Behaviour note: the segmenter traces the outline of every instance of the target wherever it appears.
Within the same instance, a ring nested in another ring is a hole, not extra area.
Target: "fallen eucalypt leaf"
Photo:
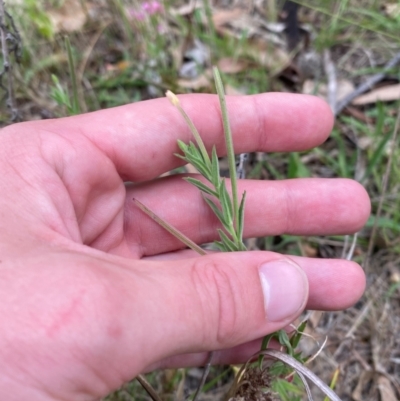
[[[218,70],[215,66],[213,70],[216,89],[219,97],[230,176],[230,191],[228,191],[225,178],[221,177],[218,158],[215,145],[209,154],[196,128],[190,118],[182,107],[178,98],[173,92],[167,91],[166,95],[172,105],[176,107],[186,122],[195,140],[188,143],[177,141],[181,153],[175,155],[195,167],[204,180],[191,177],[183,178],[188,182],[199,189],[205,201],[221,223],[221,227],[218,231],[219,241],[215,241],[215,246],[222,252],[247,251],[243,240],[244,216],[246,193],[238,194],[237,181],[236,162],[223,84]],[[232,386],[227,395],[226,400],[252,400],[257,399],[272,400],[278,397],[285,400],[297,398],[306,391],[310,401],[312,397],[306,378],[311,381],[328,397],[334,401],[340,401],[339,397],[324,383],[308,369],[305,365],[310,358],[304,357],[296,350],[307,323],[303,322],[289,334],[284,330],[280,330],[265,337],[262,343],[261,350],[247,363],[239,370]],[[201,255],[206,255],[204,250],[141,203],[134,199],[137,206],[146,214],[190,248]],[[191,399],[195,401],[203,386],[212,361],[212,352],[209,361],[198,389]],[[274,349],[269,347],[272,340],[275,344]],[[278,343],[281,350],[275,349]]]

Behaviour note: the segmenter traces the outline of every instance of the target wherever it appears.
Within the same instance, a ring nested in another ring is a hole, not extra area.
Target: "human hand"
[[[96,400],[142,372],[164,367],[204,364],[208,351],[215,350],[214,363],[242,362],[259,349],[260,338],[289,324],[305,309],[339,310],[348,307],[361,296],[365,283],[361,267],[350,261],[287,257],[270,252],[247,252],[198,256],[182,248],[182,244],[140,211],[131,200],[134,196],[197,243],[215,240],[217,222],[198,191],[179,176],[156,178],[181,164],[173,154],[178,151],[177,140],[189,141],[191,135],[180,115],[165,98],[63,119],[22,123],[4,129],[0,135],[0,300],[0,400]],[[355,182],[343,179],[299,179],[280,181],[243,181],[239,183],[239,193],[246,189],[245,237],[254,237],[283,233],[299,235],[336,234],[355,232],[361,228],[369,215],[369,200],[363,188]],[[313,147],[325,140],[332,126],[332,116],[327,106],[315,97],[285,94],[264,94],[250,97],[232,97],[227,99],[236,152],[265,151],[295,151]],[[217,97],[210,95],[179,96],[183,106],[193,120],[209,149],[215,143],[219,154],[224,154],[224,142]]]

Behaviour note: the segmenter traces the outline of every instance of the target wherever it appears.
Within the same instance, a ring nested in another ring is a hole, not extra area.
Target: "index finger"
[[[177,144],[178,139],[187,142],[192,139],[192,134],[178,111],[165,98],[141,102],[64,119],[43,122],[54,126],[47,128],[68,135],[77,130],[85,135],[113,161],[120,175],[132,181],[141,181],[151,179],[182,164],[173,154],[179,151]],[[316,146],[325,140],[329,134],[333,123],[333,117],[328,105],[323,101],[313,96],[281,93],[268,93],[259,95],[226,97],[234,144],[236,153],[259,151],[269,152],[274,151],[296,151],[303,150]],[[182,106],[193,121],[209,150],[215,145],[220,156],[225,155],[225,148],[221,114],[217,95],[196,94],[198,95],[179,95]]]

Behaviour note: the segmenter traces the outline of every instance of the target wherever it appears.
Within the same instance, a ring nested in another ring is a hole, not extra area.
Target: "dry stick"
[[[342,252],[341,257],[343,260],[346,256],[346,255],[349,239],[349,235],[345,235],[344,240]]]
[[[353,92],[348,95],[336,105],[334,112],[335,116],[341,113],[345,107],[346,107],[357,97],[367,91],[371,89],[375,84],[379,82],[387,75],[388,71],[399,63],[400,63],[400,52],[398,52],[384,67],[383,71],[370,77],[368,80],[356,88]]]
[[[157,393],[143,375],[138,375],[136,378],[136,379],[142,386],[148,394],[153,400],[154,401],[162,401],[158,394]]]
[[[3,0],[0,0],[0,25],[1,43],[3,59],[3,64],[4,68],[2,72],[4,75],[7,73],[8,88],[7,90],[8,100],[7,102],[11,112],[11,122],[17,121],[19,115],[15,100],[13,88],[13,84],[12,65],[10,61],[7,42],[6,14]]]
[[[372,252],[375,241],[376,232],[377,230],[378,220],[380,217],[382,211],[383,203],[388,183],[394,151],[400,124],[400,107],[399,107],[396,121],[392,138],[392,145],[390,151],[389,158],[387,164],[385,173],[383,178],[382,187],[382,193],[381,193],[377,211],[370,239],[366,258],[364,268],[367,269]]]
[[[346,257],[346,260],[352,260],[356,245],[357,245],[358,232],[354,234],[351,246],[349,251]]]
[[[241,155],[240,153],[238,160],[236,164],[236,170],[237,178],[240,179],[245,179],[246,177],[245,164],[249,157],[249,153],[242,153]]]
[[[327,48],[323,53],[324,67],[325,71],[328,81],[327,94],[328,100],[328,104],[330,105],[332,112],[335,112],[335,108],[337,96],[337,86],[336,71],[335,66],[331,58],[330,52]]]
[[[166,230],[173,235],[190,248],[195,251],[201,255],[206,255],[205,251],[195,243],[164,220],[157,215],[137,199],[133,198],[133,200],[137,207],[139,208],[156,222]]]
[[[193,396],[192,401],[197,401],[197,399],[200,393],[204,386],[206,380],[208,376],[209,372],[211,368],[212,361],[214,353],[212,350],[209,354],[206,364],[204,367],[203,373],[199,384]]]

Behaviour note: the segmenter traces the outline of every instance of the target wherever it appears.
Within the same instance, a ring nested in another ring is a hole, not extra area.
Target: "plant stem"
[[[170,101],[179,111],[183,117],[193,135],[202,155],[204,160],[207,164],[210,168],[211,164],[210,158],[204,144],[198,131],[194,124],[190,118],[181,106],[178,98],[175,94],[168,90],[165,94]]]
[[[213,72],[217,91],[221,107],[222,116],[224,131],[227,153],[231,183],[232,196],[233,206],[233,213],[234,219],[233,223],[234,227],[234,231],[236,231],[239,217],[239,207],[237,189],[237,183],[236,168],[235,155],[233,145],[232,135],[229,121],[225,95],[222,81],[217,67],[213,67]]]
[[[74,61],[73,57],[71,44],[68,36],[66,36],[65,39],[65,43],[67,51],[68,57],[68,61],[70,73],[70,79],[71,77],[73,95],[72,104],[72,108],[73,114],[79,114],[80,112],[80,107],[78,97],[78,86],[76,74],[75,69]]]
[[[206,255],[206,252],[200,247],[182,233],[176,229],[160,217],[158,216],[152,211],[137,199],[133,198],[134,203],[145,213],[160,225],[166,230],[173,235],[183,243],[196,252],[201,255]]]
[[[145,375],[138,375],[136,378],[136,379],[142,386],[148,394],[152,399],[154,401],[162,401],[160,397],[144,376]]]

